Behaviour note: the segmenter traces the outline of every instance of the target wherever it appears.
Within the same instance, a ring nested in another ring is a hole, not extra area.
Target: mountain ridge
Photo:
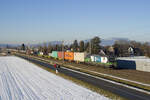
[[[75,41],[73,40],[69,41],[63,41],[65,42],[61,41],[53,41],[41,43],[34,44],[30,44],[31,47],[35,46],[35,47],[40,45],[44,46],[46,44],[47,47],[49,44],[54,45],[61,45],[63,43],[65,45],[70,45]],[[127,38],[117,38],[115,37],[113,38],[101,39],[101,41],[100,45],[105,46],[110,46],[114,44],[116,40],[117,41],[120,40],[127,41],[131,41]],[[8,47],[6,46],[12,47],[16,47],[21,45],[17,44],[0,44],[0,47]],[[89,42],[91,39],[87,39],[83,40],[84,42],[85,43]],[[148,42],[149,44],[150,46],[150,42]],[[80,42],[79,40],[78,43]]]

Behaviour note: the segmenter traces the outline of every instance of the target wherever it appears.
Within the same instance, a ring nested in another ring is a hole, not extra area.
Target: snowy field
[[[103,96],[76,84],[62,78],[56,75],[46,71],[27,61],[19,58],[17,57],[12,56],[8,57],[0,57],[0,100],[107,100],[109,99]]]

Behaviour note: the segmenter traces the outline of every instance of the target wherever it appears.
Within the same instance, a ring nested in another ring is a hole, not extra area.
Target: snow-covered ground
[[[0,100],[106,100],[110,99],[103,96],[76,84],[70,81],[64,79],[54,74],[48,72],[27,61],[17,57],[11,56],[7,57],[0,57]]]

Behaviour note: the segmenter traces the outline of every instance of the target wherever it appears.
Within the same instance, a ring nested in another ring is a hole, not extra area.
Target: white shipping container
[[[52,54],[53,53],[48,53],[48,57],[49,55],[51,58]]]
[[[95,62],[95,56],[91,56],[91,61],[94,62]]]
[[[101,57],[101,63],[107,63],[108,62],[108,58],[106,57]]]
[[[101,62],[101,57],[98,55],[91,55],[91,61],[94,62]]]
[[[74,61],[84,62],[85,56],[86,58],[86,53],[74,52]]]

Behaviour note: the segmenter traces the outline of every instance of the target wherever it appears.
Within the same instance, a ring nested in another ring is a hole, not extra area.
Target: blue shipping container
[[[95,56],[95,62],[101,62],[101,57],[99,56]]]

